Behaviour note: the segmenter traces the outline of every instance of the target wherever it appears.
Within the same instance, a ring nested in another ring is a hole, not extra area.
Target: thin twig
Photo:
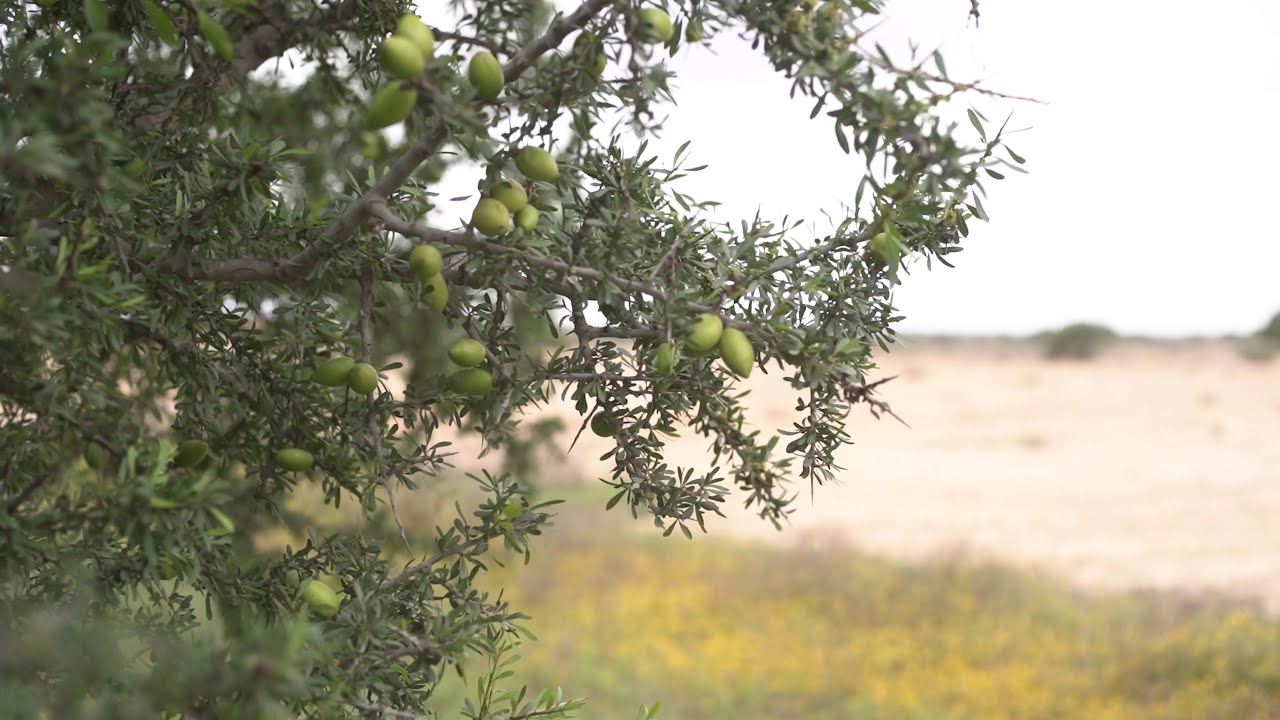
[[[680,247],[687,236],[695,221],[697,216],[696,215],[689,219],[683,227],[678,232],[667,250],[654,267],[650,273],[648,280],[652,283],[656,280],[668,264],[674,260]]]
[[[595,381],[627,383],[643,383],[652,382],[658,379],[647,375],[627,375],[584,372],[566,372],[562,373],[551,373],[546,375],[546,379],[573,382],[591,382]]]
[[[348,698],[348,702],[354,707],[363,712],[370,713],[375,713],[377,717],[384,717],[388,716],[413,719],[420,716],[416,713],[395,709],[385,705],[377,703],[367,703],[353,699]]]
[[[399,515],[395,496],[389,475],[386,471],[378,401],[376,395],[371,395],[367,400],[368,406],[367,423],[375,453],[377,473],[379,480],[387,492],[389,506],[406,549],[412,552],[412,547],[408,540],[405,526]],[[368,363],[372,362],[373,344],[372,319],[373,277],[372,269],[366,265],[361,275],[361,306],[359,328],[362,346],[361,353],[361,362]]]
[[[438,563],[449,558],[466,552],[499,537],[502,533],[498,530],[492,530],[487,533],[456,544],[416,564],[410,566],[397,575],[390,578],[382,585],[382,589],[390,589],[418,575],[428,572]],[[531,518],[514,523],[513,530],[523,530],[536,524],[537,519]]]
[[[20,493],[9,502],[6,508],[8,514],[12,515],[33,493],[51,479],[52,475],[45,475],[45,476],[34,478],[24,487]]]
[[[905,421],[892,411],[888,403],[873,396],[874,391],[880,386],[896,378],[896,375],[865,384],[852,383],[846,379],[842,380],[846,401],[853,405],[861,402],[868,405],[873,416],[878,420],[882,412],[893,417],[906,427],[911,428]]]

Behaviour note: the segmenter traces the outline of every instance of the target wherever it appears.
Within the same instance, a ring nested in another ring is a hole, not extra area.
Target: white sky
[[[1208,335],[1252,332],[1280,307],[1280,237],[1268,213],[1278,189],[1272,174],[1280,165],[1272,108],[1280,95],[1280,58],[1273,35],[1280,29],[1280,3],[1251,0],[1218,0],[1214,4],[1148,0],[1084,0],[1067,4],[1034,0],[981,0],[981,27],[968,22],[968,0],[892,0],[871,38],[904,59],[909,38],[927,51],[941,46],[953,79],[983,79],[990,88],[1047,101],[1045,106],[973,96],[973,104],[993,121],[1012,112],[1010,145],[1027,160],[1030,173],[987,182],[990,223],[973,222],[965,252],[950,256],[957,268],[914,271],[894,297],[907,318],[899,328],[906,332],[1027,333],[1077,320],[1100,321],[1122,332],[1161,336]],[[683,192],[724,203],[718,219],[750,218],[759,206],[765,217],[799,216],[826,228],[821,209],[837,212],[842,201],[852,203],[859,172],[858,161],[839,152],[828,118],[808,119],[811,102],[787,99],[788,84],[736,35],[717,37],[714,51],[687,47],[671,60],[678,103],[654,152],[666,158],[685,140],[692,140],[690,165],[711,165],[680,185]],[[449,175],[442,197],[474,192],[476,177]],[[440,21],[424,6],[423,18]]]

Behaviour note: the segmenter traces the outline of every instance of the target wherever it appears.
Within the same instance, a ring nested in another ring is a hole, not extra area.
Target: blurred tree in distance
[[[557,717],[582,705],[556,688],[530,694],[509,677],[523,631],[519,609],[477,584],[500,545],[525,556],[554,515],[528,495],[529,450],[516,435],[522,412],[563,393],[583,416],[582,427],[613,438],[610,509],[650,515],[662,532],[689,534],[737,488],[761,518],[779,525],[790,509],[792,481],[831,482],[850,406],[870,401],[868,349],[894,342],[893,291],[913,263],[946,262],[984,213],[981,182],[1024,164],[977,111],[967,110],[975,142],[942,115],[957,99],[991,91],[951,79],[936,52],[901,64],[865,41],[880,0],[668,2],[665,6],[589,0],[563,14],[541,0],[454,1],[449,24],[400,0],[47,0],[0,3],[0,615],[0,716],[34,718]],[[699,218],[709,202],[680,193],[687,145],[670,158],[651,154],[646,143],[669,105],[683,46],[741,32],[833,128],[834,143],[866,170],[830,234],[811,241],[763,218],[723,225]],[[471,476],[479,498],[431,528],[403,526],[396,493],[440,482],[451,461],[445,429],[476,433],[493,452],[517,445],[506,472]],[[785,372],[806,419],[769,437],[746,427],[737,379],[758,367]],[[427,224],[442,174],[475,171],[477,212],[462,228]],[[316,487],[329,505],[354,504],[371,525],[324,533],[284,504],[298,487]],[[670,467],[662,447],[677,428],[705,437],[715,459],[708,467]],[[463,708],[432,702],[441,677],[482,661]],[[286,524],[303,538],[282,551],[261,549],[255,538]],[[300,84],[265,68],[287,53],[309,68]],[[380,377],[404,364],[409,386],[397,398]]]
[[[1097,357],[1116,341],[1117,335],[1109,328],[1093,323],[1073,323],[1056,330],[1043,333],[1038,339],[1043,343],[1045,357],[1056,360],[1062,359],[1085,360]]]

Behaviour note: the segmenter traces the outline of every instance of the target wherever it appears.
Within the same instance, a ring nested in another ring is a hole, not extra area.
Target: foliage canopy
[[[613,438],[613,502],[687,535],[737,489],[762,518],[779,524],[790,508],[793,478],[828,483],[850,405],[871,401],[868,350],[894,341],[892,294],[909,258],[945,262],[983,213],[980,180],[1023,162],[970,110],[980,142],[968,147],[939,109],[974,86],[950,81],[938,54],[898,67],[883,50],[862,46],[879,0],[668,2],[664,13],[621,0],[589,0],[562,13],[540,0],[464,1],[424,12],[425,36],[401,0],[48,0],[0,5],[0,494],[0,690],[11,716],[252,718],[451,715],[459,708],[433,706],[433,688],[467,656],[492,660],[463,713],[471,719],[549,717],[578,707],[553,690],[536,697],[503,686],[522,615],[476,583],[498,544],[526,553],[553,515],[530,496],[528,471],[472,477],[483,498],[425,537],[396,524],[395,493],[436,481],[450,464],[446,429],[481,434],[487,449],[524,453],[520,413],[561,393]],[[659,159],[644,141],[659,129],[683,46],[741,32],[833,124],[836,146],[865,165],[865,178],[827,236],[813,240],[760,217],[728,225],[702,216],[712,203],[679,193],[685,152]],[[746,427],[735,379],[753,366],[786,372],[806,420],[774,437]],[[355,500],[371,525],[322,535],[284,502],[301,483],[319,487],[330,504]],[[471,173],[493,201],[469,223],[442,217],[434,190],[444,173]],[[663,439],[677,430],[705,435],[716,459],[710,468],[673,468],[663,459]],[[707,313],[734,331],[729,366],[683,340]],[[283,552],[261,551],[254,536],[282,525],[308,538]],[[446,354],[461,337],[483,345],[483,360],[464,370]],[[395,398],[380,378],[407,355],[408,389]],[[282,55],[305,64],[304,79],[272,69]],[[409,40],[379,51],[390,33]]]

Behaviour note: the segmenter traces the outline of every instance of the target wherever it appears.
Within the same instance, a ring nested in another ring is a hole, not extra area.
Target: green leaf
[[[986,133],[979,120],[977,115],[974,110],[970,109],[967,112],[969,120],[978,132],[984,143],[987,139]]]
[[[107,5],[104,0],[84,0],[84,10],[87,22],[91,30],[95,32],[103,32],[109,30],[109,17]]]
[[[233,44],[224,26],[216,20],[205,11],[201,10],[198,13],[198,25],[201,33],[219,55],[226,60],[231,60],[233,53]]]
[[[948,74],[942,55],[938,50],[933,53],[933,59],[941,77],[945,79]]]
[[[1020,164],[1025,164],[1026,160],[1010,148],[1008,146],[1004,146],[1006,151],[1014,161]]]
[[[207,508],[211,515],[220,523],[227,533],[231,533],[235,531],[235,525],[231,518],[219,509],[211,506]]]
[[[625,495],[627,491],[623,490],[614,495],[606,504],[606,510],[611,510]]]
[[[154,29],[165,43],[176,48],[179,44],[176,28],[169,14],[152,0],[143,0],[143,7]]]
[[[835,124],[835,132],[839,145],[845,154],[850,154],[850,146],[841,123],[838,120]]]

